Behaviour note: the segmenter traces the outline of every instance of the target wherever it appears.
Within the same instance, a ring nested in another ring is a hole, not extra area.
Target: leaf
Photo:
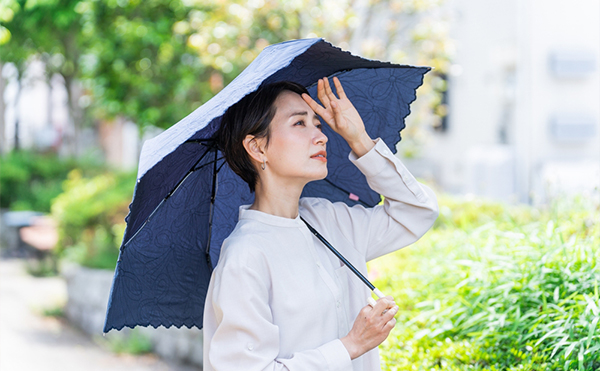
[[[599,315],[599,309],[597,305],[589,296],[584,294],[583,296],[588,304],[587,308],[589,308],[594,315],[597,316]]]
[[[557,332],[561,330],[560,328],[557,328],[550,331],[540,338],[535,344],[536,347],[541,343],[547,338],[552,336],[553,335]]]
[[[568,344],[567,340],[570,338],[567,336],[565,336],[555,345],[553,350],[550,356],[550,358],[553,358],[557,351],[563,346]]]
[[[598,322],[600,319],[600,317],[596,316],[593,321],[590,323],[588,333],[588,338],[586,344],[586,349],[590,347],[589,346],[595,332]]]
[[[581,344],[579,353],[578,354],[579,371],[584,371],[584,349],[583,344]]]
[[[570,354],[578,343],[576,342],[574,342],[566,349],[564,357],[566,359],[568,359]]]
[[[426,336],[431,333],[431,330],[429,329],[424,329],[419,331],[414,335],[415,340],[416,339],[420,339]]]
[[[600,350],[600,345],[596,345],[586,350],[585,354],[595,354],[593,353],[597,351]]]

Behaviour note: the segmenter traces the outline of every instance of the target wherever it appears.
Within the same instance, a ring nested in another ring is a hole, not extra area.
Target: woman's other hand
[[[391,330],[395,327],[396,321],[394,317],[398,311],[398,307],[391,296],[387,296],[379,299],[373,307],[369,305],[361,309],[348,335],[340,339],[350,354],[351,360],[360,356],[381,344],[388,336]]]
[[[368,152],[374,145],[373,141],[366,132],[362,119],[357,111],[346,95],[338,78],[334,77],[333,79],[339,99],[333,92],[328,81],[327,77],[318,80],[317,91],[317,95],[323,106],[320,105],[307,94],[302,95],[303,98],[315,113],[319,115],[332,129],[346,140],[355,154],[360,157]]]

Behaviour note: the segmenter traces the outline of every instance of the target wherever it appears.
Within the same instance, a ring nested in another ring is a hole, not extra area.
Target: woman
[[[362,272],[366,274],[366,261],[396,250],[415,241],[430,228],[437,216],[437,200],[430,189],[418,183],[381,140],[372,140],[368,135],[359,114],[346,96],[338,79],[333,78],[339,98],[334,95],[326,78],[318,81],[318,97],[323,106],[311,99],[304,87],[294,83],[282,82],[264,86],[230,108],[222,118],[219,140],[229,166],[246,181],[255,195],[254,204],[240,207],[239,221],[231,235],[224,241],[219,262],[212,276],[207,295],[204,314],[204,370],[380,370],[377,346],[384,341],[395,324],[394,316],[398,309],[391,297],[380,298],[374,306],[365,305],[370,291],[310,233],[300,216],[306,220]],[[326,136],[322,132],[318,115],[351,147],[350,159],[365,175],[372,189],[385,196],[385,203],[369,210],[361,206],[350,207],[318,198],[299,198],[307,182],[325,178],[327,174]]]

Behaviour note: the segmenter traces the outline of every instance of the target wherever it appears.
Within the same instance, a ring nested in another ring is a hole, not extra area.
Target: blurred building
[[[22,79],[20,88],[17,81],[15,67],[6,63],[0,70],[7,83],[3,88],[4,108],[4,135],[2,145],[8,152],[18,144],[19,148],[37,150],[42,152],[51,151],[64,155],[70,155],[89,156],[101,156],[108,165],[118,169],[136,169],[141,145],[137,125],[121,118],[99,121],[84,126],[78,136],[77,151],[74,151],[67,138],[73,138],[73,126],[70,122],[68,111],[66,90],[62,78],[57,74],[48,81],[43,63],[34,59],[29,65]],[[89,97],[80,94],[76,108],[80,110],[85,109],[89,103]]]
[[[68,117],[66,102],[66,91],[62,82],[57,76],[50,81],[46,80],[44,66],[41,61],[35,60],[28,65],[19,87],[16,69],[12,64],[4,64],[0,72],[7,84],[3,87],[4,117],[4,137],[6,149],[9,150],[17,146],[21,148],[36,148],[42,150],[46,150],[60,145],[61,133],[65,130]],[[18,125],[14,124],[18,119]]]
[[[443,189],[458,193],[470,193],[501,200],[528,202],[540,202],[564,193],[597,191],[600,184],[600,3],[596,0],[579,0],[569,3],[558,0],[450,0],[447,4],[454,15],[453,37],[456,42],[457,54],[450,72],[448,95],[449,113],[445,129],[434,133],[424,152],[424,162],[434,169],[432,173]]]

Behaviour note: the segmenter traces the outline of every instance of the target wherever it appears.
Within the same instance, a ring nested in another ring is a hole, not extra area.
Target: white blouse
[[[370,290],[313,235],[299,217],[292,219],[271,215],[241,206],[239,221],[231,235],[224,241],[219,262],[212,275],[206,299],[204,314],[204,371],[255,370],[356,370],[365,371],[380,370],[378,348],[374,349],[352,361],[340,339],[348,334],[360,310],[366,305]],[[304,198],[300,200],[299,214],[318,231],[362,273],[367,274],[366,262],[415,242],[432,226],[438,214],[437,200],[431,189],[419,183],[380,139],[375,147],[359,159],[353,152],[348,157],[365,175],[371,188],[385,197],[384,204],[369,209],[359,205],[353,207],[319,198]]]

